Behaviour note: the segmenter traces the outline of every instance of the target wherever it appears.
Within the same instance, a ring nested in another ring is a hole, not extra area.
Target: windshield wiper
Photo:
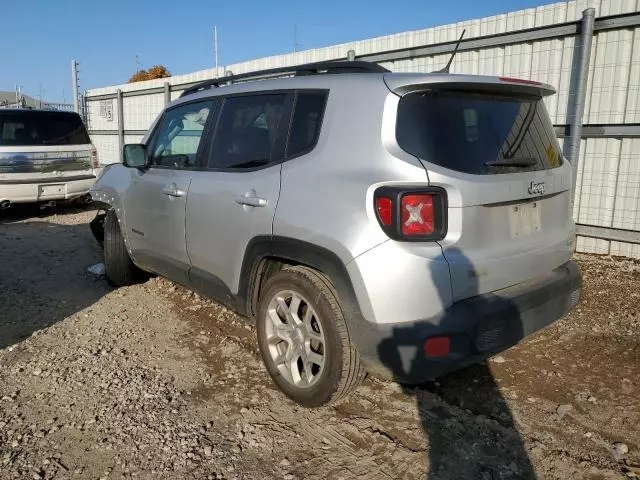
[[[494,167],[525,167],[537,165],[538,161],[533,158],[512,158],[506,159],[507,158],[484,163],[485,166]]]
[[[253,160],[239,163],[230,165],[225,168],[247,168],[256,167],[268,164],[270,160],[266,159],[262,159],[260,160]]]

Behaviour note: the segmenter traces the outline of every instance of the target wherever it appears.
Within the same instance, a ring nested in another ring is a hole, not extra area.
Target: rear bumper
[[[459,301],[435,317],[409,323],[376,325],[368,322],[351,329],[364,362],[371,373],[405,383],[418,383],[441,376],[452,371],[485,358],[514,345],[527,336],[561,318],[579,302],[581,278],[578,266],[571,261],[545,275],[505,289]],[[448,355],[435,358],[425,356],[424,343],[428,338],[446,336],[450,338],[450,351]]]
[[[0,201],[8,200],[12,203],[30,203],[34,202],[71,199],[87,194],[97,178],[93,175],[80,175],[75,177],[62,177],[36,181],[0,182]]]

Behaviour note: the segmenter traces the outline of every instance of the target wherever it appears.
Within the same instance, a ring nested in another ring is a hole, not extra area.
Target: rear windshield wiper
[[[524,167],[533,166],[538,164],[537,160],[533,158],[511,158],[507,159],[502,159],[484,163],[485,166],[494,167]]]

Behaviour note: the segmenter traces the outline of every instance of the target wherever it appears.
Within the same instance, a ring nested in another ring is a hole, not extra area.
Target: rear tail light
[[[433,195],[429,194],[407,194],[402,196],[401,205],[401,213],[402,233],[407,236],[418,235],[429,235],[433,233],[434,229]]]
[[[446,212],[446,193],[443,188],[433,187],[397,187],[385,186],[377,189],[374,194],[374,204],[378,222],[387,235],[393,239],[403,241],[431,241],[443,239],[447,231]]]
[[[99,168],[100,166],[97,151],[94,147],[91,151],[92,165],[93,168]]]
[[[392,222],[392,200],[388,197],[381,196],[376,199],[376,207],[379,220],[382,225],[386,226],[390,226]]]

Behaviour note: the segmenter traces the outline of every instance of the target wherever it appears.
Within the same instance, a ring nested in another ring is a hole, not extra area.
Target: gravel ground
[[[46,212],[16,211],[0,219],[0,479],[33,478],[213,478],[305,479],[476,478],[573,478],[604,479],[640,477],[640,406],[638,385],[640,374],[640,262],[592,256],[577,256],[584,275],[583,298],[579,307],[566,318],[484,364],[474,366],[412,390],[396,384],[369,379],[352,396],[333,407],[313,410],[298,408],[277,392],[258,358],[254,328],[225,308],[158,277],[139,285],[115,290],[86,271],[88,266],[101,260],[101,253],[86,225],[95,212],[67,209]]]

